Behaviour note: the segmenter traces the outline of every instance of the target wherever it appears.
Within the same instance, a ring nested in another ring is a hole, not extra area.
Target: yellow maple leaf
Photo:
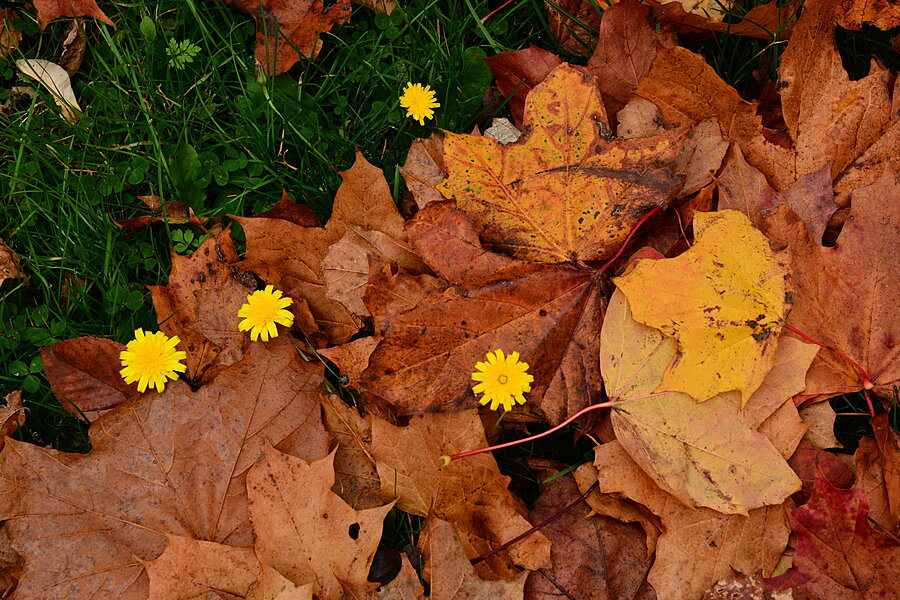
[[[657,260],[640,260],[624,275],[614,280],[627,297],[637,321],[660,330],[678,341],[680,353],[671,363],[659,387],[659,391],[681,391],[702,402],[722,392],[739,389],[744,404],[761,383],[773,364],[777,340],[789,302],[786,285],[787,266],[777,260],[766,238],[751,225],[747,217],[738,211],[726,210],[710,213],[697,213],[694,222],[696,244],[677,258]]]
[[[653,207],[666,207],[680,187],[682,178],[674,174],[672,166],[684,145],[685,130],[672,130],[658,136],[640,139],[605,141],[603,134],[607,115],[593,80],[566,64],[561,64],[527,96],[523,137],[507,145],[482,136],[447,133],[444,144],[444,158],[449,176],[437,189],[471,217],[485,246],[519,258],[550,263],[601,259],[619,246],[635,223]]]

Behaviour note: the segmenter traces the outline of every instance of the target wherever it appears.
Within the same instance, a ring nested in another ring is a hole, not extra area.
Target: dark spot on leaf
[[[761,342],[768,338],[771,335],[772,331],[771,329],[764,329],[760,331],[753,333],[752,336],[756,341]]]
[[[543,309],[540,309],[539,312],[539,316],[541,316],[542,317],[547,316],[547,311]]]

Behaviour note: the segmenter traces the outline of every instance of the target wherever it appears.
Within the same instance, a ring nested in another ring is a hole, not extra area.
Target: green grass
[[[0,237],[21,256],[27,277],[0,286],[0,396],[21,388],[30,412],[19,439],[71,451],[88,450],[87,428],[59,407],[42,372],[38,348],[56,341],[89,335],[128,341],[137,327],[157,328],[146,285],[166,283],[170,245],[183,254],[198,246],[202,232],[192,226],[161,224],[134,233],[118,229],[113,220],[147,214],[138,196],[150,195],[185,203],[205,217],[254,214],[272,207],[284,188],[326,220],[340,179],[337,172],[351,166],[355,147],[383,170],[397,200],[405,187],[398,170],[413,139],[427,135],[436,127],[462,132],[488,124],[495,111],[506,117],[504,106],[484,106],[484,91],[493,78],[479,57],[536,44],[582,65],[597,34],[574,22],[571,28],[587,44],[581,57],[561,50],[549,34],[542,0],[520,0],[483,23],[479,20],[502,2],[482,0],[411,0],[391,17],[355,7],[352,21],[324,36],[324,47],[317,61],[302,60],[284,76],[265,78],[254,67],[254,24],[250,18],[220,3],[194,0],[101,4],[117,28],[86,21],[87,53],[73,84],[85,114],[75,125],[62,122],[50,94],[40,89],[37,98],[15,100],[0,121]],[[715,34],[693,45],[728,82],[750,97],[756,88],[752,72],[763,64],[774,77],[784,45],[777,30],[769,41]],[[505,451],[497,457],[518,493],[532,502],[538,486],[527,462],[530,457],[555,458],[574,465],[591,458],[589,440],[572,445],[573,431],[566,430],[540,442]],[[14,68],[16,58],[55,59],[69,21],[55,20],[43,33],[26,10],[17,24],[26,33],[19,49],[0,63],[0,102],[5,101],[8,87],[25,84]],[[889,49],[890,32],[837,33],[843,59],[854,78],[865,74],[872,53],[896,71],[898,56]],[[432,85],[442,106],[425,128],[402,115],[397,95],[408,80]],[[421,522],[395,510],[385,531],[385,547],[400,549],[416,537]],[[839,436],[852,446],[867,431],[864,423],[839,421]],[[832,401],[837,409],[855,413],[864,405],[856,395]]]

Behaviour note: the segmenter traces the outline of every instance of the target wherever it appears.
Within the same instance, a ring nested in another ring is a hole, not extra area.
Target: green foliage
[[[170,38],[166,49],[166,53],[169,57],[168,65],[178,69],[184,69],[186,65],[192,63],[194,59],[200,51],[200,48],[188,40],[183,40],[177,43],[174,39]],[[146,38],[150,30],[144,28],[144,22],[142,19],[141,26],[141,31]],[[153,35],[155,38],[155,29]]]

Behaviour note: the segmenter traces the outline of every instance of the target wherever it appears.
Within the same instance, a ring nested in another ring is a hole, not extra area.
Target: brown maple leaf
[[[308,459],[325,456],[328,440],[320,419],[318,384],[323,380],[321,367],[302,361],[290,340],[279,338],[268,343],[251,345],[243,360],[228,367],[216,367],[213,379],[196,393],[181,381],[170,382],[163,393],[146,393],[119,405],[91,424],[91,453],[69,454],[8,439],[0,453],[0,520],[4,520],[14,548],[26,559],[17,593],[23,597],[87,598],[127,600],[147,598],[148,584],[142,561],[156,559],[166,547],[168,534],[244,547],[252,542],[245,483],[246,474],[268,443]]]
[[[646,535],[638,525],[622,523],[612,518],[592,514],[591,507],[582,502],[565,512],[560,518],[540,529],[552,542],[551,552],[552,566],[530,573],[524,589],[529,598],[540,600],[556,599],[561,597],[597,600],[630,599],[655,600],[656,596],[645,579],[652,562],[646,548]],[[541,486],[541,492],[529,514],[532,523],[537,524],[551,517],[582,495],[572,475],[559,476],[559,471],[566,466],[533,458],[528,465],[545,481]]]
[[[353,509],[331,490],[334,482],[333,453],[324,458],[311,462],[280,452],[269,446],[264,449],[263,460],[252,467],[247,475],[247,493],[255,540],[255,553],[263,563],[268,564],[296,584],[312,583],[316,597],[341,598],[344,591],[358,593],[377,586],[367,582],[369,569],[381,538],[383,520],[392,504],[360,511]]]
[[[674,160],[682,151],[686,131],[674,130],[649,138],[607,142],[603,136],[608,133],[607,115],[593,81],[567,64],[562,64],[527,95],[523,136],[516,142],[505,145],[492,139],[474,135],[446,134],[444,156],[449,176],[438,188],[445,196],[456,200],[460,209],[470,215],[485,246],[518,258],[553,263],[598,260],[616,250],[638,220],[654,207],[666,207],[681,187],[681,178],[673,173]]]
[[[548,75],[563,62],[557,55],[529,43],[529,47],[519,50],[501,52],[493,56],[486,57],[485,61],[493,73],[498,88],[503,95],[509,98],[509,106],[515,122],[520,129],[523,125],[524,119],[525,101],[528,94],[533,88],[545,80]]]
[[[660,598],[698,598],[711,585],[721,578],[734,573],[752,574],[760,570],[766,575],[772,572],[787,544],[790,529],[787,509],[792,503],[753,509],[746,515],[725,515],[708,508],[694,509],[686,506],[656,486],[629,456],[618,442],[614,441],[597,447],[595,451],[595,460],[601,491],[621,494],[645,506],[662,519],[663,531],[657,543],[655,560],[647,578]]]
[[[315,59],[323,45],[322,34],[329,32],[334,25],[344,23],[350,18],[351,10],[350,0],[339,0],[331,4],[326,11],[322,0],[222,0],[252,17],[256,24],[256,61],[268,75],[277,75],[285,72],[299,60],[301,55]]]
[[[0,238],[0,286],[7,279],[17,278],[21,276],[20,263],[19,257],[10,249],[6,245]]]
[[[90,423],[109,410],[137,393],[137,384],[126,384],[120,373],[122,366],[119,354],[126,349],[125,345],[107,339],[90,337],[63,341],[41,348],[41,358],[45,373],[53,391],[63,408],[75,416],[84,415]]]
[[[853,30],[861,30],[864,25],[873,25],[882,30],[888,30],[900,26],[900,7],[890,0],[839,0],[839,8],[837,12],[837,23],[843,28]]]
[[[795,304],[787,323],[817,342],[830,345],[851,358],[866,371],[876,393],[890,399],[900,379],[900,319],[894,297],[900,286],[900,272],[896,267],[896,257],[900,255],[900,240],[895,233],[900,222],[900,203],[883,201],[900,195],[900,176],[888,163],[877,182],[853,192],[850,215],[834,247],[822,248],[811,238],[803,222],[786,207],[777,208],[763,223],[765,234],[778,245],[789,249]],[[860,373],[844,358],[827,349],[822,349],[807,374],[805,394],[830,396],[860,390],[863,386]]]
[[[116,26],[98,6],[95,0],[32,0],[42,29],[46,28],[47,24],[54,19],[61,17],[93,17],[111,26]]]
[[[840,598],[850,600],[864,600],[893,597],[897,589],[896,576],[900,569],[900,544],[890,537],[872,528],[868,521],[869,506],[863,488],[858,485],[849,490],[833,487],[820,472],[816,479],[811,499],[791,515],[791,522],[799,537],[791,571],[766,583],[772,589],[794,588],[804,598]]]
[[[595,280],[593,271],[562,265],[555,266],[515,260],[483,249],[468,217],[447,203],[431,203],[408,224],[413,247],[436,273],[454,286],[421,300],[416,307],[388,318],[383,339],[369,359],[369,365],[361,378],[367,393],[379,396],[402,413],[457,410],[478,405],[471,390],[471,375],[477,362],[483,360],[487,352],[498,348],[520,352],[534,378],[529,400],[537,405],[551,423],[558,423],[599,399],[601,384],[596,348],[604,301],[601,282]]]
[[[397,499],[400,510],[422,516],[433,515],[454,524],[460,535],[466,555],[472,559],[532,528],[518,512],[517,501],[508,489],[509,478],[501,475],[493,456],[485,454],[464,458],[443,466],[440,457],[469,449],[483,447],[487,444],[483,427],[475,410],[454,413],[418,415],[412,417],[407,427],[396,427],[381,419],[372,419],[372,451],[381,481],[381,497],[386,500]],[[538,531],[505,551],[477,565],[478,574],[488,579],[508,579],[516,575],[515,564],[532,570],[549,565],[550,542]]]

